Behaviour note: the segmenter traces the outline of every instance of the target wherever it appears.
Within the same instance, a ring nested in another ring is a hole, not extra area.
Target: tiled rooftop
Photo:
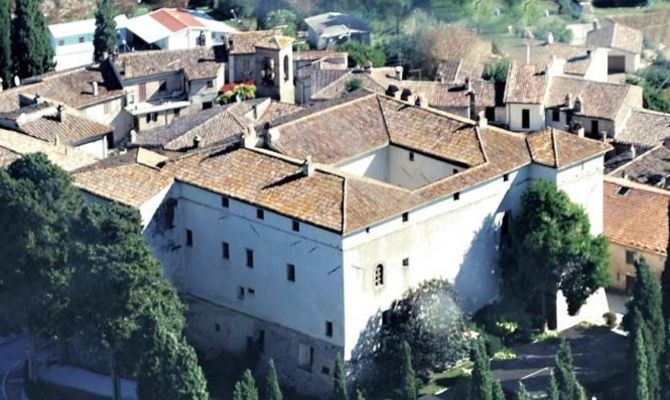
[[[631,110],[630,114],[626,120],[624,128],[616,135],[615,140],[618,142],[646,146],[654,146],[660,143],[665,139],[670,137],[670,114],[662,113],[638,108]]]
[[[113,61],[123,79],[130,79],[163,73],[183,70],[190,80],[197,79],[214,78],[223,66],[223,46],[207,47],[201,47],[183,50],[161,50],[141,51],[129,53],[122,53],[116,56]]]
[[[666,256],[670,229],[668,214],[670,209],[670,192],[638,184],[621,179],[606,178],[604,185],[604,234],[608,241],[625,246]]]
[[[611,172],[611,176],[628,179],[637,183],[661,187],[670,187],[670,170],[670,150],[663,145],[659,145],[654,148],[641,155]]]
[[[603,154],[611,149],[610,145],[601,141],[594,140],[586,138],[581,138],[574,134],[551,128],[528,135],[527,140],[528,146],[533,162],[542,165],[554,168],[562,168],[567,167],[596,154]]]
[[[587,46],[610,48],[627,51],[633,53],[641,53],[643,45],[643,35],[642,31],[636,29],[628,26],[617,23],[613,23],[595,30],[591,31],[587,34]]]
[[[504,98],[505,103],[539,104],[543,101],[548,83],[548,75],[546,65],[522,64],[516,61],[511,61],[507,77]]]

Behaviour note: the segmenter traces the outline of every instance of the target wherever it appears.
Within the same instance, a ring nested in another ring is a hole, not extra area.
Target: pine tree
[[[556,356],[555,361],[554,374],[560,400],[586,400],[586,395],[583,388],[577,379],[573,369],[571,350],[569,345],[566,341],[562,341]]]
[[[54,53],[50,42],[45,19],[40,7],[41,3],[39,0],[16,0],[15,17],[12,24],[12,30],[11,34],[13,47],[12,51],[15,70],[19,77],[24,78],[40,75],[53,69],[54,65]]]
[[[13,74],[12,73],[11,46],[11,20],[9,0],[0,0],[0,77],[2,80],[2,86],[6,87],[11,87]]]
[[[482,340],[477,340],[474,344],[471,354],[471,359],[474,363],[470,385],[470,400],[493,400],[493,379],[490,372],[490,362],[487,355],[484,344]]]
[[[268,364],[268,369],[266,387],[266,400],[283,400],[283,396],[280,388],[277,374],[274,362],[271,358]]]
[[[494,380],[492,390],[492,399],[495,400],[505,400],[505,395],[501,384],[499,380]]]
[[[407,342],[403,341],[400,358],[401,378],[400,382],[401,386],[400,390],[401,392],[400,400],[416,400],[417,396],[415,373],[412,364],[412,359],[411,348]]]
[[[94,37],[94,60],[98,62],[103,60],[105,53],[112,54],[116,51],[116,23],[113,18],[113,13],[112,0],[100,0],[95,15],[96,27]]]
[[[244,373],[242,379],[235,384],[233,396],[233,400],[259,400],[259,396],[253,376],[250,370],[246,369]]]
[[[332,400],[347,400],[348,398],[346,383],[346,379],[343,362],[342,356],[338,355],[336,359],[334,374],[334,384],[332,396],[331,395]]]
[[[630,399],[633,400],[652,400],[648,387],[648,364],[646,348],[642,332],[642,328],[638,326],[633,334],[633,345],[631,350],[632,352],[633,360],[631,392]]]
[[[530,394],[528,392],[522,382],[519,382],[519,387],[516,393],[516,400],[531,400]]]

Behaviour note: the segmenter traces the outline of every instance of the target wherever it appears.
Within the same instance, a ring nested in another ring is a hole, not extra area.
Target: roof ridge
[[[638,183],[627,179],[619,178],[607,175],[604,175],[603,179],[606,182],[619,185],[620,186],[625,186],[634,189],[646,191],[670,197],[670,190],[662,189],[654,186]]]
[[[660,148],[664,147],[662,143],[660,143],[650,149],[637,157],[632,159],[629,161],[616,168],[609,173],[604,175],[605,176],[610,176],[614,177],[614,174],[619,172],[621,170],[626,168],[639,161],[643,159],[656,150]]]
[[[354,98],[335,105],[318,110],[313,113],[310,113],[306,115],[276,126],[273,128],[280,128],[293,125],[294,124],[308,119],[312,117],[326,113],[331,111],[354,103],[360,101],[364,100],[376,95],[377,94],[369,91],[369,94],[364,96]],[[368,91],[364,89],[360,90]]]

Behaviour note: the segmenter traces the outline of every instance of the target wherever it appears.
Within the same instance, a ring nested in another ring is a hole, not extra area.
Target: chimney
[[[415,100],[415,105],[423,108],[427,108],[429,105],[426,99],[424,94],[417,94]]]
[[[130,138],[130,143],[132,144],[136,143],[137,139],[137,131],[133,129],[132,129],[129,134]]]
[[[385,93],[386,95],[392,97],[397,98],[397,95],[400,91],[400,89],[395,85],[392,84],[388,86]]]
[[[488,121],[486,117],[485,118],[485,113],[484,111],[480,111],[477,115],[477,120],[476,118],[477,126],[478,127],[482,128],[487,126],[488,125]]]
[[[549,45],[554,43],[554,37],[552,33],[550,32],[548,32],[546,36],[546,44]]]
[[[403,67],[401,66],[396,66],[395,69],[395,79],[401,81],[402,79],[403,71]]]
[[[444,83],[444,77],[442,72],[440,71],[439,70],[436,74],[436,81],[440,83]]]
[[[412,92],[410,89],[404,88],[400,93],[400,100],[405,101],[411,101],[410,98],[411,96],[412,98]]]
[[[525,45],[526,49],[526,64],[530,64],[530,51],[531,53],[530,47],[530,43],[528,40]]]
[[[0,92],[4,91],[3,90],[3,87],[2,82],[3,84],[3,80],[4,79],[0,78]]]
[[[578,136],[583,138],[585,135],[585,128],[583,126],[579,125],[577,126],[576,127],[576,132]]]
[[[34,104],[38,104],[42,102],[43,101],[40,94],[39,93],[35,93],[34,98]]]
[[[634,145],[630,145],[629,149],[630,155],[631,153],[631,157],[633,160],[636,156],[636,149]]]
[[[302,165],[302,169],[301,171],[303,176],[308,177],[313,176],[315,172],[315,166],[313,162],[312,161],[311,156],[308,155]]]
[[[57,106],[56,119],[59,122],[64,122],[65,118],[65,114],[64,107],[61,103]]]
[[[469,91],[468,94],[470,102],[469,103],[469,114],[470,119],[475,120],[477,120],[476,109],[476,93],[473,91]]]
[[[472,85],[470,80],[469,77],[466,77],[464,81],[465,83],[465,88],[468,93],[472,92]]]
[[[627,180],[628,179],[628,175],[626,171],[623,171],[622,174],[622,178]]]
[[[572,95],[569,93],[567,93],[565,99],[565,107],[569,109],[572,109],[574,106],[572,99]]]
[[[599,30],[600,28],[600,24],[598,19],[596,17],[593,21],[593,30]]]
[[[55,136],[54,140],[55,146],[59,146],[60,144],[60,139],[58,133],[56,133]]]
[[[253,117],[254,121],[257,121],[259,117],[258,112],[258,105],[256,104],[254,104],[252,108],[253,113]]]
[[[200,136],[199,135],[195,135],[193,138],[193,148],[200,148],[202,140]]]
[[[581,96],[577,96],[574,103],[574,111],[577,113],[582,113],[584,108],[583,100],[582,100]]]
[[[93,96],[98,96],[99,94],[98,82],[97,81],[93,81],[91,82],[92,92]]]
[[[373,65],[371,61],[369,60],[365,62],[363,68],[365,73],[370,74],[371,74]]]
[[[587,49],[586,52],[588,58],[591,58],[592,54],[592,50],[591,49]]]
[[[14,86],[17,87],[21,86],[21,80],[18,75],[15,75],[13,79],[14,81]]]

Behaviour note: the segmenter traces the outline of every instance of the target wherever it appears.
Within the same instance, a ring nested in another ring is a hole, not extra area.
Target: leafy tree
[[[368,8],[381,19],[393,19],[395,23],[395,31],[396,35],[400,34],[400,22],[411,10],[412,0],[367,0],[365,3]]]
[[[160,400],[164,399],[187,400],[208,400],[207,384],[193,348],[181,337],[155,322],[148,327],[152,348],[148,351],[143,352],[137,376],[137,391],[139,400]]]
[[[343,360],[340,354],[336,359],[334,374],[334,383],[333,392],[331,396],[331,400],[347,400],[348,396],[346,382],[346,378],[344,368]]]
[[[283,400],[283,396],[280,388],[274,361],[271,359],[268,364],[268,368],[266,388],[266,400]]]
[[[21,78],[25,78],[45,73],[53,69],[54,65],[54,53],[50,42],[45,19],[40,7],[41,3],[39,0],[16,0],[15,15],[12,25],[12,30],[11,34],[13,47],[12,50],[14,65],[17,73]]]
[[[297,16],[292,11],[285,9],[277,9],[269,12],[265,19],[265,24],[266,28],[283,27],[282,31],[284,35],[293,37],[297,37]]]
[[[505,295],[519,300],[534,314],[539,316],[542,322],[549,320],[549,311],[546,301],[554,301],[558,289],[562,290],[568,305],[568,312],[572,315],[576,314],[587,298],[599,288],[607,284],[609,278],[607,268],[607,247],[604,237],[591,237],[588,216],[581,207],[572,203],[566,194],[551,183],[541,180],[533,183],[522,197],[522,209],[520,215],[511,222],[511,236],[516,239],[503,249],[502,260],[502,281]]]
[[[112,0],[100,0],[98,7],[95,13],[95,21],[96,27],[94,35],[94,57],[95,61],[102,61],[105,53],[112,54],[115,52],[117,43],[116,34],[116,23],[114,20],[114,11],[112,5]]]
[[[400,366],[401,372],[400,372],[402,379],[400,383],[401,384],[400,393],[400,400],[416,400],[417,396],[417,384],[412,362],[411,348],[407,342],[403,340],[401,351],[401,361]]]
[[[348,61],[349,67],[364,66],[368,61],[372,62],[372,67],[380,67],[385,65],[386,59],[383,51],[375,47],[361,43],[354,40],[352,40],[336,46],[336,51],[348,52]]]
[[[234,400],[259,400],[258,390],[257,390],[254,378],[250,370],[246,369],[244,373],[242,379],[235,384],[234,392],[233,397]]]
[[[13,75],[12,70],[11,48],[12,46],[11,27],[10,0],[0,0],[0,77],[5,88],[11,87]]]
[[[555,359],[554,374],[556,385],[559,395],[558,400],[586,400],[586,395],[583,388],[577,379],[573,369],[571,350],[569,345],[566,341],[562,341]]]
[[[508,72],[510,63],[509,59],[502,59],[490,63],[485,66],[483,74],[483,79],[488,80],[495,82],[505,82],[507,77]]]
[[[648,368],[647,376],[648,380],[647,389],[653,397],[657,397],[660,390],[660,379],[659,364],[661,360],[661,354],[665,340],[665,325],[662,314],[662,299],[660,286],[653,276],[645,260],[641,259],[635,263],[636,271],[636,279],[632,298],[627,305],[628,311],[623,321],[623,325],[632,338],[634,332],[639,328],[644,338]],[[639,319],[635,318],[639,313]]]
[[[516,393],[516,400],[531,400],[530,394],[528,392],[522,382],[519,382],[519,387]]]
[[[540,0],[505,0],[509,10],[510,22],[515,26],[523,30],[524,30],[531,26],[541,16],[542,10],[542,4]]]
[[[632,340],[631,354],[632,358],[632,369],[630,391],[631,389],[630,398],[633,400],[651,400],[650,391],[648,386],[649,382],[648,372],[649,364],[647,357],[647,351],[643,333],[642,322],[642,318],[638,310],[634,310],[635,315],[633,318],[636,326],[634,331],[631,336]]]
[[[475,26],[477,33],[480,33],[483,27],[487,25],[491,22],[493,16],[493,12],[495,8],[495,2],[492,0],[466,0],[463,6],[463,11],[467,19]]]
[[[499,380],[494,380],[492,390],[492,399],[495,400],[505,400],[506,398],[501,384]]]
[[[470,391],[469,400],[493,400],[493,378],[490,369],[490,363],[484,344],[482,340],[477,340],[474,344],[471,354],[471,359],[474,363],[470,383]]]

